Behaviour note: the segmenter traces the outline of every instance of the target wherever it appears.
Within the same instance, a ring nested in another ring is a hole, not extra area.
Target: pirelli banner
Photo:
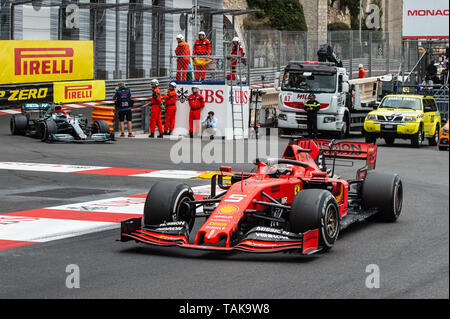
[[[53,96],[54,103],[60,104],[67,103],[72,103],[92,101],[101,101],[105,99],[105,81],[101,80],[95,81],[88,81],[66,82],[58,82],[54,83],[53,93],[54,97]]]
[[[49,103],[53,102],[53,82],[48,84],[38,84],[16,85],[0,86],[0,106],[10,106],[19,105],[25,103]]]
[[[105,81],[101,80],[95,80],[91,81],[56,82],[55,83],[37,84],[4,85],[0,85],[0,106],[15,106],[26,103],[50,103],[52,102],[56,104],[75,103],[94,101],[101,101],[105,100]]]
[[[0,59],[1,63],[0,74],[0,85],[5,84],[16,84],[44,82],[70,81],[77,80],[89,80],[93,79],[94,62],[93,49],[93,41],[42,41],[20,40],[0,40]]]

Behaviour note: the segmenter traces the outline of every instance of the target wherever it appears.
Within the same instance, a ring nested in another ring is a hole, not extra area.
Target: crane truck
[[[319,61],[291,61],[286,67],[280,80],[281,90],[278,99],[278,106],[279,112],[276,124],[283,134],[307,130],[307,117],[304,107],[311,92],[316,96],[316,100],[321,104],[317,122],[319,133],[331,133],[339,138],[347,136],[351,130],[362,132],[366,115],[376,107],[377,78],[373,78],[350,80],[342,61],[334,52],[329,44],[321,45],[317,53]]]

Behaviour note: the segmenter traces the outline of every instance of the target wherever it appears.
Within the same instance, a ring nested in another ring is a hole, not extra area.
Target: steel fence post
[[[373,57],[372,52],[373,31],[369,31],[369,40],[368,38],[369,45],[368,43],[369,49],[369,77],[372,77],[372,69],[373,65],[372,60]]]
[[[278,31],[278,51],[277,68],[277,72],[280,72],[281,68],[281,46],[282,36],[282,32],[280,31]]]
[[[304,60],[307,61],[308,59],[308,33],[306,30],[304,33]]]
[[[350,56],[349,69],[349,75],[350,79],[353,79],[353,31],[349,31],[349,52]]]
[[[247,32],[247,85],[250,86],[251,84],[251,69],[250,65],[252,49],[251,51],[251,30],[250,30],[248,31]]]
[[[387,55],[386,64],[386,74],[389,74],[390,72],[390,34],[391,33],[387,32],[386,43],[386,57]]]

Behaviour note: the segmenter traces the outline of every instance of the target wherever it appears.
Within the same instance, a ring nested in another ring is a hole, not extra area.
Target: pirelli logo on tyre
[[[66,82],[58,82],[54,83],[54,103],[73,103],[77,102],[98,101],[105,99],[105,81],[100,80],[96,81],[88,81]]]
[[[93,41],[40,41],[18,40],[4,40],[0,42],[0,59],[2,67],[0,70],[0,84],[28,83],[39,82],[67,81],[72,80],[89,80],[93,79]]]

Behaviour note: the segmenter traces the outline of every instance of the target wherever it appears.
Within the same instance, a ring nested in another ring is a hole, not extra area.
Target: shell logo
[[[223,206],[218,210],[222,213],[228,214],[237,212],[238,211],[238,207],[231,205],[226,205],[224,206]]]

